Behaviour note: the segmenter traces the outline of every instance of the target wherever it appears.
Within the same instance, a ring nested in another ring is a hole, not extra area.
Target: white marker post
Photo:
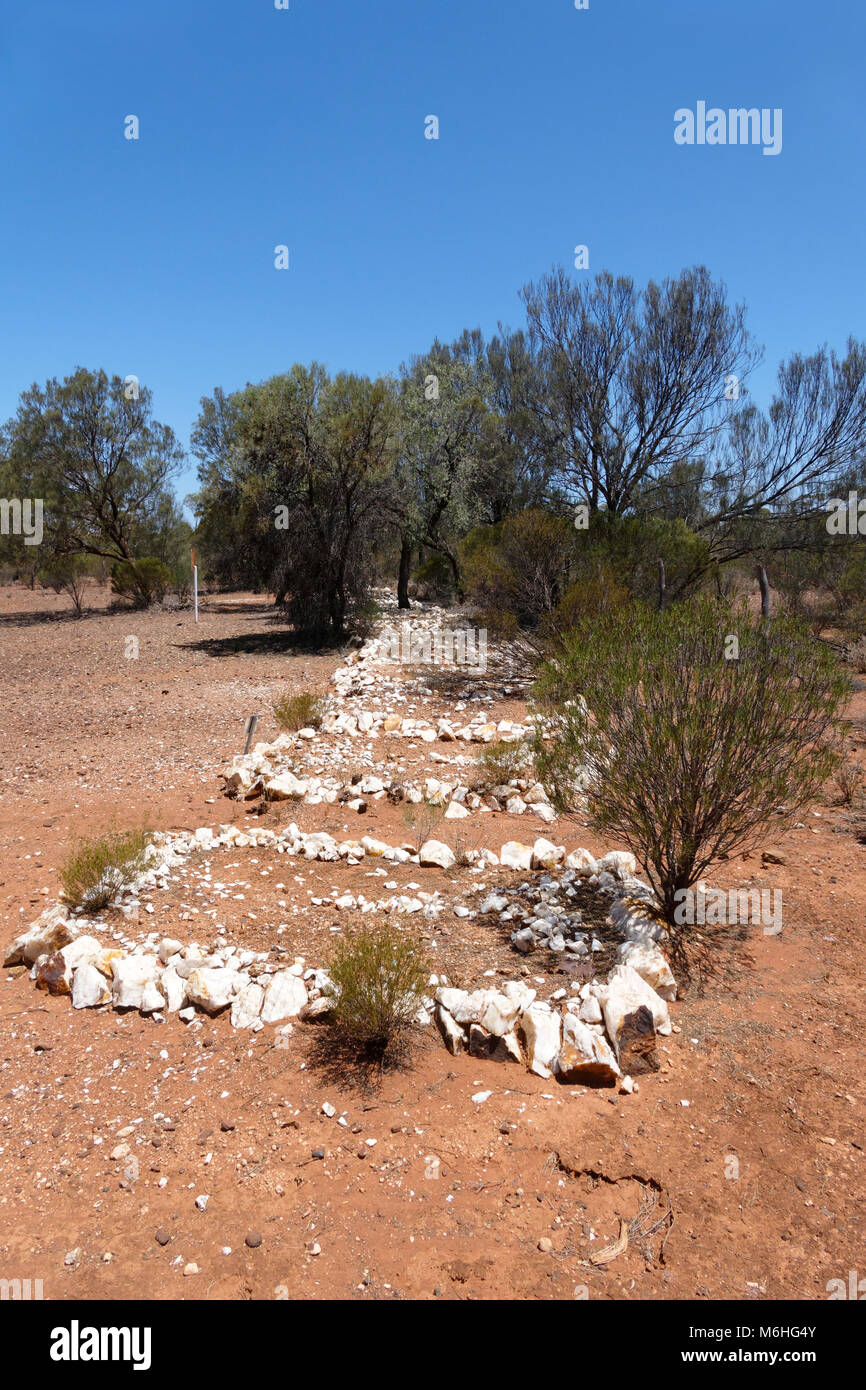
[[[191,551],[193,577],[194,599],[194,621],[198,624],[198,578],[196,560],[196,553],[194,547]]]

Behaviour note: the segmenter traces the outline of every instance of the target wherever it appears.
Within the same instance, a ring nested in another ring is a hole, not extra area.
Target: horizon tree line
[[[744,305],[730,305],[724,284],[699,266],[643,287],[606,271],[576,283],[559,267],[521,291],[526,324],[485,336],[476,328],[409,358],[394,374],[375,378],[300,363],[261,382],[203,397],[191,437],[200,487],[188,500],[196,518],[195,532],[186,523],[172,487],[185,455],[172,430],[154,419],[151,391],[85,368],[22,392],[16,415],[0,429],[0,495],[44,498],[44,540],[36,557],[20,537],[0,535],[0,563],[59,582],[94,562],[110,566],[119,592],[135,589],[146,560],[180,583],[193,539],[212,583],[270,591],[298,633],[314,641],[338,638],[365,618],[372,585],[389,575],[406,609],[413,579],[437,594],[487,603],[531,629],[557,608],[574,582],[614,583],[651,603],[668,604],[711,584],[721,596],[737,565],[765,565],[795,601],[823,577],[837,595],[866,593],[863,565],[844,538],[828,535],[822,506],[829,495],[858,488],[866,455],[866,344],[849,338],[843,357],[825,346],[782,362],[768,409],[757,408],[748,385],[762,354],[746,326]]]

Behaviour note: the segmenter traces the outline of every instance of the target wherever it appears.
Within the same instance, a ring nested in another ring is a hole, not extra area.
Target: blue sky
[[[768,356],[753,388],[763,402],[783,356],[866,335],[864,308],[864,11],[849,0],[729,0],[724,6],[691,0],[592,0],[585,12],[566,0],[292,0],[286,12],[269,0],[32,0],[4,8],[0,44],[2,324],[0,339],[0,416],[9,417],[23,388],[81,365],[137,376],[154,391],[156,417],[173,427],[186,448],[200,396],[317,359],[336,369],[380,373],[467,326],[522,322],[518,288],[587,244],[591,273],[604,268],[646,281],[704,262],[748,308],[748,323]],[[673,111],[701,100],[710,106],[783,108],[783,149],[775,158],[752,146],[677,146]],[[196,485],[193,458],[177,486],[181,497]],[[290,270],[273,268],[277,244],[290,246]],[[140,119],[140,140],[124,139],[124,117]],[[440,120],[440,140],[424,139],[425,116]]]

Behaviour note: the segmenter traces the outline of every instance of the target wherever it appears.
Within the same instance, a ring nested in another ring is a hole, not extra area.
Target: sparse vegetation
[[[454,852],[458,867],[468,867],[475,861],[470,857],[473,852],[477,852],[481,848],[482,833],[477,832],[473,835],[468,835],[464,830],[457,830],[454,834],[451,847]],[[465,822],[458,822],[459,825]]]
[[[410,803],[404,808],[403,815],[404,820],[411,831],[417,843],[418,848],[428,840],[434,837],[434,833],[444,818],[445,808],[443,804],[436,804],[428,800],[417,803]]]
[[[320,729],[328,706],[327,698],[308,691],[293,693],[287,691],[273,704],[273,710],[276,721],[281,730],[288,732],[295,732],[303,728]]]
[[[487,632],[489,641],[502,642],[510,642],[515,640],[519,634],[520,624],[516,614],[506,609],[484,608],[474,614],[473,620],[476,627],[480,630]]]
[[[79,840],[60,870],[60,879],[64,898],[68,905],[97,911],[106,906],[120,889],[133,881],[145,868],[145,854],[149,841],[149,832],[144,828],[124,831],[112,830],[94,838]]]
[[[866,674],[866,637],[861,636],[846,645],[844,652],[844,661],[856,674]]]
[[[169,567],[157,557],[150,556],[137,561],[124,561],[113,564],[111,568],[111,588],[115,594],[130,601],[135,607],[146,608],[163,600],[175,583],[173,574]]]
[[[102,562],[93,557],[75,555],[53,557],[44,569],[40,570],[38,577],[41,584],[59,594],[64,593],[71,599],[76,617],[82,617],[84,610],[84,599],[86,590],[96,579]]]
[[[559,734],[550,745],[537,744],[538,769],[560,806],[567,800],[569,780],[579,764],[592,772],[591,815],[594,826],[623,840],[644,864],[672,931],[675,950],[680,956],[682,928],[674,918],[680,890],[690,888],[716,858],[755,845],[780,810],[789,823],[819,792],[839,761],[830,743],[850,684],[828,648],[814,640],[803,625],[788,617],[767,621],[704,600],[659,614],[634,608],[576,630],[557,661],[548,665],[537,689],[540,702],[555,718]],[[738,657],[731,656],[730,635],[738,637]]]
[[[849,750],[844,746],[840,752],[840,764],[835,773],[834,781],[838,791],[838,799],[840,804],[851,807],[855,806],[863,799],[863,768],[855,761],[851,759]]]
[[[401,933],[391,922],[369,927],[363,927],[338,946],[329,968],[333,987],[327,991],[334,1001],[333,1036],[339,1046],[352,1052],[360,1060],[381,1063],[397,1061],[405,1052],[430,971],[420,941],[415,935]]]
[[[530,771],[531,758],[527,747],[520,741],[496,740],[483,747],[476,761],[478,769],[477,786],[486,789],[511,783],[515,778],[527,776]]]

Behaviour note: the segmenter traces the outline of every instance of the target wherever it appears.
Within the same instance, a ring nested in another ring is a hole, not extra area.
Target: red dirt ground
[[[234,1032],[225,1016],[196,1025],[83,1009],[36,991],[21,969],[0,974],[0,1278],[42,1278],[45,1298],[233,1298],[826,1299],[828,1281],[866,1272],[864,1241],[864,854],[845,809],[822,803],[804,816],[805,828],[767,838],[787,859],[780,867],[732,859],[708,876],[713,885],[782,888],[785,926],[778,938],[745,928],[724,954],[718,975],[670,1008],[678,1032],[663,1041],[664,1066],[631,1096],[559,1086],[513,1066],[449,1055],[432,1035],[422,1043],[412,1065],[371,1090],[323,1070],[315,1055],[315,1028],[298,1025],[282,1049],[273,1032]],[[67,617],[65,600],[9,586],[0,589],[3,754],[0,766],[0,932],[3,944],[57,895],[57,872],[76,835],[145,822],[159,830],[248,820],[246,807],[221,797],[218,770],[243,744],[245,717],[260,714],[259,739],[276,735],[269,703],[285,686],[324,689],[339,656],[294,654],[262,598],[237,594],[207,601],[196,629],[188,612]],[[339,913],[308,902],[335,887],[371,892],[370,867],[303,863],[259,849],[246,899],[223,917],[234,939],[259,948],[279,919],[291,924],[285,944],[324,965]],[[494,928],[444,914],[440,924],[421,923],[439,968],[463,986],[528,969]],[[334,806],[275,808],[254,826],[294,818],[302,829],[343,829],[400,843],[408,834],[401,809],[384,800],[360,817]],[[609,850],[577,819],[543,827],[533,818],[494,814],[445,827],[490,847],[543,834],[570,847]],[[389,878],[438,888],[452,902],[473,882],[463,873],[388,865]],[[182,886],[159,897],[158,927],[186,938],[192,929]],[[603,1266],[590,1258],[619,1235],[621,1219],[631,1228],[627,1251]],[[109,1156],[127,1126],[139,1176]],[[435,768],[403,742],[396,753],[408,766]],[[849,711],[860,746],[865,699],[858,694]],[[481,878],[490,887],[526,876],[495,869]],[[304,906],[302,917],[287,916],[278,898]],[[138,660],[124,656],[128,636],[139,637]],[[328,1100],[347,1124],[321,1113]]]

